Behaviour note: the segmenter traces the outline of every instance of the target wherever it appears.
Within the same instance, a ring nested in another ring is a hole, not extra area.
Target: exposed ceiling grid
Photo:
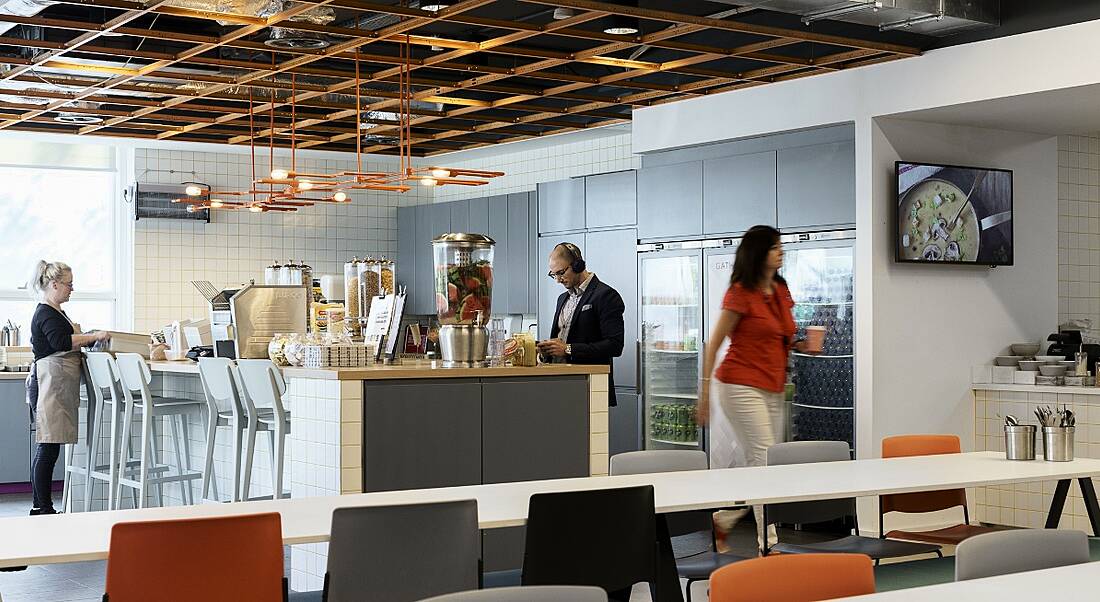
[[[262,6],[263,0],[38,0],[40,12],[0,16],[0,72],[0,129],[241,144],[289,145],[292,129],[299,148],[351,151],[362,134],[364,152],[397,153],[401,45],[407,41],[412,51],[411,139],[414,155],[430,155],[629,121],[632,108],[863,66],[921,54],[905,35],[836,35],[829,30],[764,19],[768,11],[707,0],[668,2],[642,0],[456,0],[435,11],[421,10],[419,0],[274,0],[252,14],[217,12],[225,7]],[[610,24],[626,19],[637,33],[615,33]],[[364,101],[359,115],[354,100],[357,78]],[[272,46],[289,31],[290,43]],[[557,21],[554,9],[571,9]],[[253,131],[250,120],[263,125]]]

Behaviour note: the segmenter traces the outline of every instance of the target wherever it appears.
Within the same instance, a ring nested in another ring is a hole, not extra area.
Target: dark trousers
[[[37,443],[32,465],[33,508],[49,512],[53,512],[52,489],[53,473],[60,454],[61,444],[55,443]]]

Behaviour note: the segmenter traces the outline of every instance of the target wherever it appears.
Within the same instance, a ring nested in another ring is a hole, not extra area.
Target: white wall
[[[1087,136],[1059,136],[1058,158],[1059,176],[1058,180],[1059,218],[1058,252],[1059,288],[1059,325],[1070,319],[1088,318],[1092,320],[1093,336],[1097,335],[1100,328],[1100,227],[1100,135],[1092,134]]]
[[[1047,136],[878,118],[872,126],[872,246],[873,394],[860,403],[871,402],[873,427],[869,433],[875,456],[883,436],[908,433],[955,433],[961,436],[965,450],[973,447],[973,402],[970,395],[971,365],[987,363],[1012,342],[1042,341],[1057,325],[1058,194],[1057,138]],[[898,264],[893,261],[893,237],[894,161],[898,160],[997,167],[1014,170],[1014,265],[996,268],[963,266]]]

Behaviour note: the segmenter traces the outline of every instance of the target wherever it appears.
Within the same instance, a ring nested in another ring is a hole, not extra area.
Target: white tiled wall
[[[446,155],[433,160],[444,166],[504,171],[507,175],[491,180],[487,186],[475,187],[456,186],[437,188],[434,193],[434,202],[442,202],[502,194],[535,190],[537,183],[565,179],[570,177],[641,168],[641,156],[632,154],[630,132],[602,138],[550,145],[544,148],[509,151],[508,146],[501,147],[501,152],[492,156],[466,160],[457,155],[458,160],[450,160]]]
[[[253,214],[246,211],[214,211],[211,223],[190,220],[142,219],[135,226],[135,331],[152,331],[175,320],[207,316],[209,305],[189,281],[208,280],[220,288],[246,283],[251,279],[263,280],[263,268],[274,260],[301,259],[313,267],[315,273],[341,273],[343,263],[355,255],[396,255],[396,206],[427,202],[432,190],[419,186],[405,194],[354,190],[350,204],[334,205],[319,204],[290,214]],[[247,154],[198,152],[136,148],[135,153],[135,173],[138,182],[157,183],[204,182],[217,189],[247,190],[251,179],[251,159]],[[298,157],[297,170],[329,172],[354,169],[354,162]],[[363,163],[363,169],[380,170],[391,166],[373,161]],[[266,173],[266,157],[256,169]],[[287,167],[289,162],[276,160],[278,166]]]
[[[1077,416],[1074,453],[1076,457],[1100,458],[1100,395],[1067,394],[987,390],[975,391],[975,451],[1004,451],[1003,417],[1010,413],[1029,423],[1033,423],[1034,409],[1040,405],[1067,405]],[[1057,481],[1044,481],[977,488],[973,492],[971,500],[975,510],[974,519],[988,523],[1026,527],[1043,527]],[[1060,528],[1081,530],[1092,533],[1078,484],[1074,482],[1070,489],[1060,524]],[[1042,455],[1041,433],[1036,440],[1036,455]]]
[[[1059,323],[1076,318],[1092,318],[1094,330],[1100,328],[1100,133],[1087,136],[1062,136],[1058,137],[1059,157],[1059,237],[1058,241],[1059,267]]]

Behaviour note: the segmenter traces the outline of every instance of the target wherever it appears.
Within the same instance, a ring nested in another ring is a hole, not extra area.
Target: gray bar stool
[[[272,480],[273,500],[285,496],[282,489],[285,460],[286,437],[290,431],[290,412],[285,409],[282,399],[286,392],[285,381],[274,363],[266,359],[241,359],[236,362],[245,393],[244,400],[248,419],[242,498],[248,500],[257,430],[265,430],[271,433],[272,459]]]
[[[120,353],[115,357],[126,405],[123,421],[122,440],[128,441],[134,413],[139,410],[142,414],[140,455],[136,471],[127,471],[126,466],[130,459],[126,457],[120,464],[119,495],[123,486],[135,489],[138,495],[138,507],[144,507],[147,493],[146,485],[156,485],[157,504],[163,505],[163,483],[176,481],[180,486],[183,504],[194,504],[191,482],[202,478],[202,473],[191,469],[188,437],[187,415],[200,414],[206,403],[201,401],[153,396],[149,388],[151,381],[151,372],[143,357],[132,353]],[[156,456],[157,418],[168,418],[171,426],[171,432],[175,454],[175,475],[158,476],[169,467],[158,464]],[[181,427],[183,432],[181,450]]]
[[[232,429],[233,468],[233,486],[231,502],[241,501],[241,481],[243,441],[248,421],[243,406],[240,381],[234,362],[227,358],[211,358],[198,359],[200,378],[207,405],[207,435],[205,462],[202,485],[202,499],[207,500],[210,486],[213,482],[214,501],[220,501],[214,470],[214,454],[218,426]]]
[[[121,441],[119,426],[124,409],[124,399],[119,381],[118,372],[113,356],[105,352],[86,352],[86,363],[94,400],[89,405],[94,414],[88,428],[87,439],[88,456],[85,486],[84,511],[90,511],[95,481],[107,482],[107,509],[112,510],[117,509],[118,505],[116,494],[118,487],[120,445]],[[104,413],[109,408],[110,426],[108,460],[106,464],[99,463],[99,457],[103,440],[101,430],[103,426]],[[132,462],[129,468],[134,468]]]

